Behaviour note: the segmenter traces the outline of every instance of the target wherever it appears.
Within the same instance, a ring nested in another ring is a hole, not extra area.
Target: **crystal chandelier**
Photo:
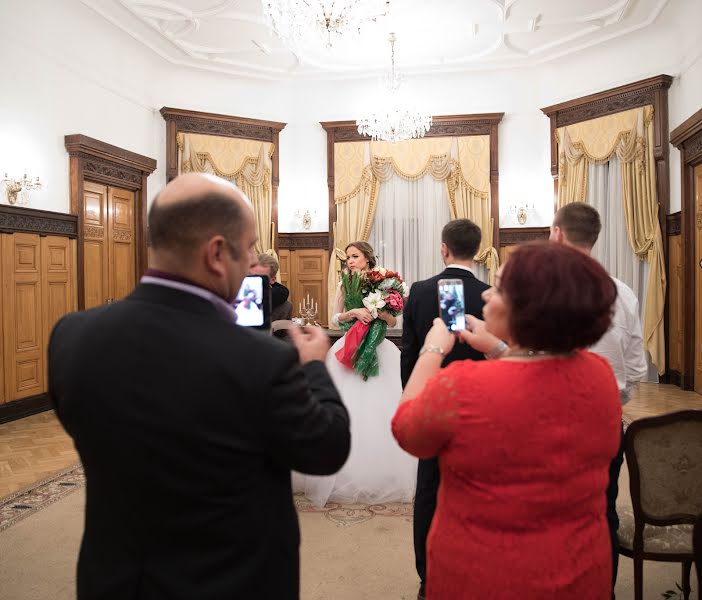
[[[365,24],[386,15],[389,9],[390,0],[262,0],[264,14],[269,24],[286,45],[292,49],[297,49],[303,46],[322,44],[330,49],[338,39],[347,34],[359,34]]]
[[[395,57],[394,46],[396,39],[395,33],[391,33],[389,39],[391,46],[391,70],[383,77],[383,82],[388,92],[388,101],[386,106],[366,117],[358,119],[356,123],[360,134],[369,136],[374,140],[380,140],[394,142],[423,137],[430,130],[432,123],[432,117],[402,104],[399,92],[405,78],[395,69]]]

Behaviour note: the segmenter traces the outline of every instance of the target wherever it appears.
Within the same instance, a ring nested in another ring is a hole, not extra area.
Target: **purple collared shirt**
[[[148,269],[141,278],[140,283],[159,285],[175,289],[198,296],[211,302],[219,313],[231,322],[236,322],[237,316],[235,311],[232,305],[215,293],[183,277],[154,269]]]

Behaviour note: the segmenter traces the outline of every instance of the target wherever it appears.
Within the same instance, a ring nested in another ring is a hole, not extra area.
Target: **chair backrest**
[[[702,510],[702,410],[688,410],[634,421],[626,430],[625,449],[630,475],[630,485],[633,511],[637,520],[656,525],[669,525],[681,523],[693,523]]]
[[[700,581],[702,583],[702,513],[700,513],[696,521],[693,532],[693,551],[696,567],[698,579],[698,586]]]

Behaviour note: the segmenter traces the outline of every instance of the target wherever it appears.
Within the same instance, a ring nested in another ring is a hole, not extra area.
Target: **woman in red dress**
[[[617,383],[605,359],[586,351],[609,327],[617,287],[598,262],[571,248],[549,242],[521,246],[510,257],[498,275],[496,286],[484,292],[485,329],[507,343],[509,349],[499,360],[455,362],[440,371],[443,356],[452,349],[455,338],[438,318],[428,335],[393,421],[393,432],[401,447],[420,458],[439,457],[441,476],[437,507],[428,539],[427,600],[497,599],[544,600],[604,600],[611,597],[611,551],[606,515],[606,490],[609,465],[619,445],[621,408]]]

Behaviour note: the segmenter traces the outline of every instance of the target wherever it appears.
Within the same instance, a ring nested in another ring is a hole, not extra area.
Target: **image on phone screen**
[[[237,316],[237,324],[249,327],[263,327],[265,320],[264,291],[264,278],[260,276],[246,276],[244,280],[235,300],[234,305]]]
[[[450,331],[457,331],[466,329],[464,294],[463,281],[459,279],[441,279],[438,283],[438,290],[439,310],[440,316]]]

